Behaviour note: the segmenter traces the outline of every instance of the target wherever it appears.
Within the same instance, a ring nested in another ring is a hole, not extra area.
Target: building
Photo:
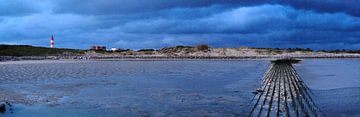
[[[115,52],[119,50],[118,48],[111,48],[111,51]]]
[[[102,46],[96,45],[97,46],[92,46],[90,50],[97,51],[106,51],[106,46]]]

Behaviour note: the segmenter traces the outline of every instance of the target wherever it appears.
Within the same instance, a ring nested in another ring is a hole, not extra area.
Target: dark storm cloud
[[[225,4],[228,5],[235,5],[240,4],[246,5],[259,3],[263,0],[243,0],[245,1],[237,0],[145,0],[147,1],[141,0],[108,0],[104,1],[98,0],[56,0],[56,6],[54,9],[55,12],[62,13],[71,13],[88,14],[92,15],[93,14],[101,15],[108,14],[128,14],[135,13],[150,12],[169,9],[176,8],[184,8],[203,7],[207,7],[213,5]]]
[[[355,0],[236,0],[122,0],[39,0],[28,1],[22,0],[14,1],[6,0],[0,2],[0,43],[19,44],[30,44],[43,46],[47,46],[50,34],[55,33],[56,47],[87,48],[92,45],[106,45],[110,47],[117,47],[138,49],[143,48],[160,48],[164,46],[207,44],[216,47],[235,47],[244,46],[267,47],[308,47],[318,49],[336,49],[340,48],[353,49],[360,49],[360,7],[356,7],[359,1]]]
[[[54,11],[61,13],[69,13],[92,14],[96,14],[100,15],[109,14],[126,14],[133,13],[150,12],[169,9],[176,8],[186,8],[203,7],[207,7],[213,5],[226,5],[230,7],[235,6],[250,6],[266,4],[278,4],[291,6],[297,9],[301,9],[312,10],[320,12],[329,12],[327,13],[344,12],[356,16],[360,16],[360,7],[358,7],[360,0],[148,0],[145,2],[142,0],[108,0],[104,1],[96,0],[56,0],[56,6]]]
[[[295,8],[300,9],[314,10],[314,11],[331,13],[342,12],[355,16],[360,16],[360,10],[359,3],[360,5],[360,0],[283,0],[279,2],[280,4],[289,5]]]
[[[13,0],[9,1],[5,0],[0,0],[0,17],[3,16],[12,16],[27,15],[33,13],[39,12],[39,9],[37,9],[38,4],[32,4],[32,2],[31,1],[17,0]]]
[[[359,18],[340,13],[336,14],[319,14],[314,12],[301,10],[297,10],[291,7],[278,5],[260,5],[262,6],[244,7],[238,8],[205,17],[196,19],[187,20],[182,19],[160,18],[140,20],[129,22],[121,26],[123,32],[132,33],[151,33],[156,34],[160,33],[175,34],[204,34],[213,33],[236,34],[245,34],[250,33],[261,34],[273,31],[299,29],[307,29],[317,31],[329,31],[348,32],[359,31],[360,27],[360,23]]]

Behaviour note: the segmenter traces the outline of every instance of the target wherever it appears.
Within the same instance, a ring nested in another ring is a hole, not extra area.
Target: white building
[[[117,48],[111,48],[111,52],[112,50],[114,52],[120,50]]]

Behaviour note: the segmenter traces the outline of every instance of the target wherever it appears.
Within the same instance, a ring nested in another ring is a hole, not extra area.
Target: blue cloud
[[[40,4],[36,4],[36,2],[20,0],[1,0],[0,3],[0,17],[5,16],[21,16],[30,14],[40,12],[40,9],[38,9],[40,6]]]
[[[142,2],[135,0],[128,1],[124,0],[109,0],[105,2],[96,0],[54,0],[50,1],[36,0],[31,2],[21,1],[1,1],[0,8],[0,43],[19,44],[31,44],[41,46],[48,46],[49,34],[54,33],[57,47],[83,48],[87,48],[93,45],[106,45],[110,47],[117,47],[137,49],[142,48],[160,48],[164,46],[185,45],[208,44],[215,47],[236,47],[243,46],[266,47],[308,47],[316,49],[360,49],[360,26],[359,7],[353,6],[358,2],[354,0],[344,1],[329,0],[319,1],[302,1],[298,0],[286,1],[281,0],[269,2],[262,0],[243,1],[235,0],[188,0],[187,2],[175,0],[171,1],[157,0]],[[13,10],[1,10],[2,8],[11,9]]]

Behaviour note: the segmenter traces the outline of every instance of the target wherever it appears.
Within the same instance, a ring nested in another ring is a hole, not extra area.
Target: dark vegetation
[[[207,45],[204,44],[196,46],[197,50],[202,51],[207,51],[211,48]]]
[[[140,52],[150,52],[148,51],[152,52],[150,51],[155,51],[155,49],[141,49],[137,51]]]
[[[125,52],[132,51],[134,50],[128,49],[119,49],[114,52]]]
[[[182,51],[187,52],[195,52],[195,48],[191,46],[178,46],[174,47],[166,47],[159,50],[161,53],[177,53]]]
[[[153,52],[157,51],[154,49],[142,49],[137,51],[146,55],[150,55],[155,53]]]
[[[183,46],[167,47],[163,48],[159,50],[162,53],[174,53],[183,52],[190,53],[200,51],[206,52],[210,50],[210,47],[207,45],[199,45],[195,46]]]
[[[334,53],[360,53],[360,50],[349,50],[344,49],[340,50],[319,50],[319,52],[323,52]]]
[[[37,47],[26,45],[0,45],[0,56],[58,56],[73,55],[82,54],[86,51],[81,50],[71,49],[53,48]]]

